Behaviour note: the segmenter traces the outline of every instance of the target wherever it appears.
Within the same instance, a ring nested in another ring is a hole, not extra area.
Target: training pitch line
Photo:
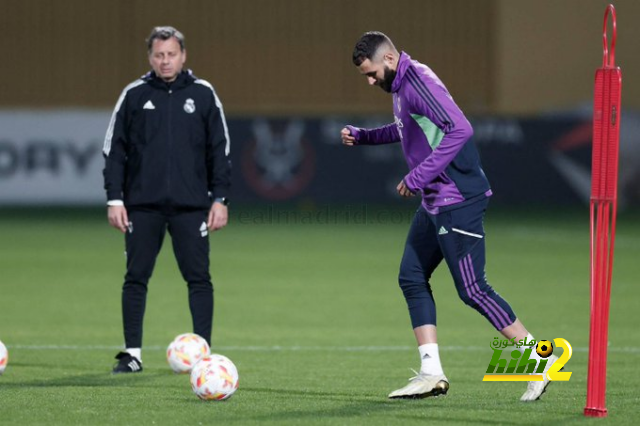
[[[272,346],[215,346],[214,349],[218,351],[275,352],[300,352],[315,351],[338,352],[397,352],[415,350],[415,346],[283,346],[276,345]],[[26,345],[16,344],[14,345],[7,345],[7,349],[26,350],[85,350],[89,351],[98,350],[122,350],[122,346],[98,345]],[[457,351],[486,352],[489,348],[485,346],[440,346],[438,350],[445,351]],[[614,353],[625,353],[640,354],[640,347],[609,347],[607,352]],[[165,351],[167,346],[145,346],[143,350],[160,351]],[[578,352],[588,352],[588,347],[573,347],[573,351]]]

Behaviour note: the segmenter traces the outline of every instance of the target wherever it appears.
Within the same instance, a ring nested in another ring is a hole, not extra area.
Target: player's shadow
[[[388,400],[385,396],[369,394],[338,393],[326,391],[309,391],[267,388],[251,388],[243,387],[242,392],[266,393],[272,395],[277,395],[284,398],[293,397],[300,399],[311,399],[315,401],[340,402],[341,407],[306,410],[271,412],[269,414],[249,416],[251,420],[258,422],[265,421],[289,421],[302,422],[319,418],[327,420],[334,419],[340,423],[346,419],[363,420],[371,416],[387,414],[395,419],[401,416],[406,419],[417,420],[434,420],[433,413],[436,408],[443,413],[442,417],[437,416],[437,420],[444,422],[459,422],[464,419],[452,419],[451,414],[442,403],[442,399],[438,398],[429,401],[419,400]],[[480,424],[501,424],[487,421]],[[505,425],[513,423],[502,423]]]
[[[363,399],[363,400],[377,397],[377,394],[362,394],[354,395],[353,393],[325,391],[316,391],[284,389],[278,389],[267,387],[246,387],[242,386],[242,391],[252,392],[257,393],[274,394],[291,396],[316,398],[320,397],[324,399],[334,399],[345,400],[345,398],[352,399]]]
[[[257,422],[264,421],[297,421],[302,422],[319,418],[328,419],[335,418],[339,423],[347,419],[358,420],[364,420],[373,415],[387,414],[395,419],[404,419],[410,421],[428,421],[428,423],[494,425],[514,425],[513,419],[506,419],[502,420],[491,415],[487,418],[471,418],[464,414],[478,409],[477,404],[461,400],[455,400],[455,410],[452,411],[451,396],[425,399],[405,400],[388,400],[385,395],[373,394],[299,390],[252,387],[242,387],[241,392],[275,395],[285,398],[310,399],[317,401],[338,402],[342,403],[340,407],[308,410],[273,412],[263,415],[250,415],[248,412],[246,418]],[[556,411],[560,419],[563,415],[569,421],[574,416],[563,411]],[[508,411],[513,404],[505,402],[498,408],[502,411]],[[537,406],[542,412],[551,408],[543,402]],[[539,421],[528,422],[519,420],[519,424],[527,425],[538,425]],[[459,411],[458,415],[453,411]]]

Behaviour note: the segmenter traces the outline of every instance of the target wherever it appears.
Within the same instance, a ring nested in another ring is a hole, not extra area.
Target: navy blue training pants
[[[142,348],[143,320],[145,311],[148,282],[151,276],[167,230],[171,234],[174,254],[182,275],[188,286],[189,305],[193,323],[193,331],[211,343],[211,336],[213,312],[213,288],[209,271],[209,241],[206,226],[208,210],[185,211],[132,210],[127,213],[131,225],[125,237],[127,259],[126,263],[127,269],[122,294],[122,308],[125,343],[127,348]]]
[[[436,308],[430,281],[433,272],[444,258],[452,276],[459,296],[464,303],[474,308],[488,320],[499,331],[513,323],[516,317],[508,303],[487,283],[485,272],[485,235],[483,227],[483,220],[488,201],[488,197],[479,201],[435,215],[430,214],[421,206],[416,213],[408,234],[399,274],[399,283],[407,303],[413,328],[425,325],[436,325]]]

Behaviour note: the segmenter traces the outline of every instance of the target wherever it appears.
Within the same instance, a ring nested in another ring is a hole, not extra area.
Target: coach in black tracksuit
[[[167,229],[171,235],[174,252],[181,272],[189,287],[189,300],[194,332],[210,342],[213,312],[213,289],[209,272],[209,247],[208,232],[225,227],[228,218],[227,205],[230,182],[229,137],[222,106],[212,86],[182,68],[186,59],[183,35],[172,27],[155,27],[148,40],[149,61],[153,70],[124,89],[117,103],[108,128],[103,150],[106,161],[104,175],[110,224],[125,233],[127,271],[122,294],[123,319],[126,350],[118,354],[113,373],[141,372],[142,328],[148,282]]]

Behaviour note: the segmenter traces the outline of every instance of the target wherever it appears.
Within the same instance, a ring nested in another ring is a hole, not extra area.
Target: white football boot
[[[557,356],[551,355],[544,371],[543,376],[543,381],[532,381],[528,382],[526,391],[519,400],[525,402],[530,402],[538,400],[542,394],[546,391],[546,389],[550,383],[550,381],[547,376],[547,372],[551,366],[558,358]]]
[[[418,373],[414,371],[416,375],[409,379],[409,384],[402,388],[394,391],[387,396],[391,399],[418,399],[441,395],[445,395],[448,391],[449,387],[449,383],[447,379],[444,375],[429,375],[422,372]]]

